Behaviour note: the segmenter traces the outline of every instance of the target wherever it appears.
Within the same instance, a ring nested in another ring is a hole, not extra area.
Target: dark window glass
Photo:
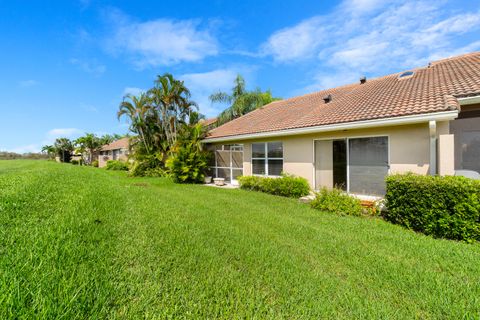
[[[271,158],[283,158],[283,150],[282,143],[280,142],[272,142],[268,143],[268,157]]]
[[[336,140],[332,142],[333,148],[333,182],[334,186],[343,190],[346,191],[347,185],[347,151],[346,140]]]
[[[261,175],[265,175],[265,160],[254,160],[256,159],[252,160],[252,170],[253,174]]]
[[[275,176],[280,176],[283,170],[283,160],[273,160],[269,159],[268,162],[268,175]]]
[[[265,158],[265,144],[263,143],[253,143],[252,146],[252,158]]]

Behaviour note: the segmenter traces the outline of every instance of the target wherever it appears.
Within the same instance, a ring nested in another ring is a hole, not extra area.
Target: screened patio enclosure
[[[227,183],[238,184],[237,177],[243,175],[243,145],[239,144],[234,144],[230,145],[219,145],[215,146],[214,155],[214,165],[212,169],[214,177],[224,178]]]
[[[468,106],[463,106],[458,118],[450,122],[450,133],[454,134],[455,170],[471,170],[480,173],[480,105],[466,105]]]

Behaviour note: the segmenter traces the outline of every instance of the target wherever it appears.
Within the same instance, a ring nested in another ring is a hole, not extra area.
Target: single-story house
[[[352,194],[382,196],[385,192],[385,176],[394,173],[406,173],[452,175],[458,170],[472,170],[480,172],[480,51],[434,62],[427,66],[373,79],[362,78],[356,83],[274,102],[212,130],[204,141],[216,153],[212,166],[214,175],[235,184],[237,176],[244,175],[279,176],[282,172],[306,178],[313,189],[339,187]]]
[[[129,137],[124,138],[120,139],[102,147],[98,161],[99,161],[99,167],[106,167],[107,161],[112,160],[128,161],[129,147]]]

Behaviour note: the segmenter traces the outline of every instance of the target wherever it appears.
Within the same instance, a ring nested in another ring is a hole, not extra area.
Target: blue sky
[[[362,75],[374,77],[425,65],[430,61],[458,54],[480,50],[480,1],[464,0],[407,1],[381,0],[308,1],[249,1],[180,1],[12,1],[0,0],[0,150],[23,152],[36,151],[60,136],[74,138],[85,132],[104,133],[125,133],[129,125],[116,119],[116,111],[124,93],[134,93],[150,87],[156,75],[170,72],[187,83],[204,114],[214,116],[223,108],[208,103],[208,94],[220,90],[229,90],[236,73],[244,75],[250,88],[271,89],[274,95],[285,98],[356,81]]]

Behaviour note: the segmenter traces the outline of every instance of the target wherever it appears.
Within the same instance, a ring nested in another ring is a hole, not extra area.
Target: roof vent
[[[360,79],[360,84],[364,84],[368,81],[367,80],[366,76],[362,76]]]
[[[323,100],[326,102],[324,103],[328,103],[332,101],[332,96],[333,95],[329,94],[328,95],[323,98]]]

